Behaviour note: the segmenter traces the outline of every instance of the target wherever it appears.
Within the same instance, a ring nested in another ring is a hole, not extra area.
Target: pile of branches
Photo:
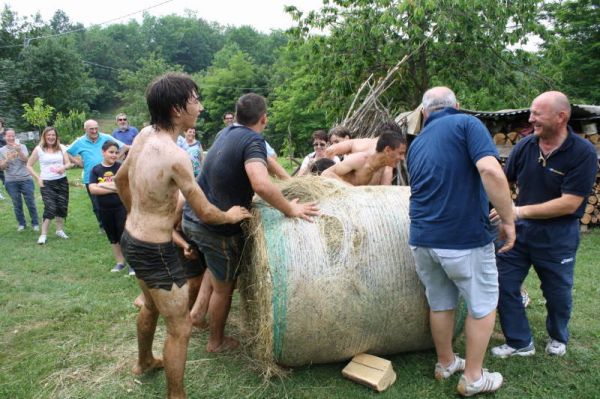
[[[377,82],[373,83],[373,74],[361,85],[350,106],[345,118],[340,124],[348,128],[351,132],[354,138],[363,137],[373,137],[383,124],[395,120],[388,108],[381,103],[380,99],[383,93],[396,82],[396,74],[399,69],[410,57],[410,55],[406,55],[394,66],[388,71],[385,77],[380,78]],[[359,103],[360,98],[364,99]]]

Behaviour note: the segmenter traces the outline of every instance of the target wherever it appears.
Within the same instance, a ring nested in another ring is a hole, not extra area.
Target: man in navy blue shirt
[[[138,132],[137,128],[129,125],[127,115],[123,113],[119,113],[116,117],[118,128],[112,132],[112,136],[118,140],[129,146],[133,143],[134,138],[137,136]]]
[[[408,149],[407,163],[411,186],[409,243],[414,256],[418,275],[424,286],[430,309],[430,325],[438,359],[434,374],[437,380],[448,378],[456,372],[464,370],[457,387],[459,393],[465,396],[498,390],[503,382],[502,374],[482,370],[483,361],[494,325],[498,296],[498,275],[496,267],[493,240],[488,221],[489,201],[497,207],[506,236],[506,243],[499,251],[506,251],[512,247],[515,237],[512,206],[508,184],[497,158],[498,154],[487,128],[476,118],[459,112],[455,94],[447,87],[434,87],[423,95],[424,128]],[[468,309],[465,328],[466,336],[466,361],[455,355],[452,345],[455,311],[459,294],[464,298]]]
[[[511,152],[505,170],[508,180],[517,184],[518,196],[514,213],[518,237],[513,249],[498,256],[500,293],[498,310],[506,344],[493,348],[491,353],[497,357],[528,356],[536,353],[531,331],[519,293],[519,288],[526,277],[532,264],[540,280],[542,292],[546,300],[547,315],[546,326],[549,337],[545,350],[548,355],[563,356],[569,337],[568,325],[572,308],[572,293],[575,258],[579,242],[579,221],[584,211],[584,200],[591,191],[597,172],[597,154],[591,143],[575,135],[567,124],[570,117],[571,110],[568,98],[563,93],[552,91],[539,95],[531,105],[529,122],[533,124],[534,134],[522,139]],[[491,216],[496,216],[493,210]]]
[[[198,182],[209,201],[220,209],[226,209],[237,204],[250,209],[254,193],[288,217],[298,217],[310,221],[310,217],[318,214],[318,208],[315,203],[300,204],[297,200],[288,201],[277,187],[271,182],[267,168],[267,157],[265,141],[261,134],[267,124],[266,99],[252,92],[240,97],[236,104],[236,122],[218,133],[217,137],[206,156]],[[196,244],[205,257],[213,288],[209,303],[210,333],[206,349],[210,352],[220,352],[232,349],[238,346],[238,341],[223,334],[231,302],[231,297],[236,281],[244,238],[240,223],[216,225],[204,224],[186,202],[184,211],[182,227],[186,236]]]

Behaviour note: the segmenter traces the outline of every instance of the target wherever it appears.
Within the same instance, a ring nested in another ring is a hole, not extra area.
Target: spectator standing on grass
[[[34,231],[39,231],[38,215],[35,202],[34,189],[34,184],[31,176],[26,166],[28,158],[28,151],[25,145],[19,143],[16,138],[16,133],[14,129],[10,128],[5,131],[6,145],[0,148],[0,169],[4,170],[5,174],[5,187],[12,200],[13,204],[14,213],[18,223],[17,232],[25,231],[26,221],[23,209],[23,199],[24,199],[30,215],[32,227]]]
[[[186,151],[192,163],[193,172],[195,177],[200,173],[203,156],[203,149],[201,143],[197,140],[196,129],[194,128],[190,128],[185,131],[183,139],[180,135],[177,141],[177,145]]]
[[[4,147],[6,145],[5,134],[5,122],[4,118],[0,117],[0,148]],[[5,181],[4,172],[1,167],[0,170],[0,181],[2,181],[2,185],[4,185]],[[0,200],[4,200],[4,196],[0,193]]]
[[[114,178],[118,171],[121,164],[117,162],[119,156],[118,145],[113,141],[106,141],[102,147],[103,161],[93,167],[90,176],[89,190],[97,199],[100,218],[111,247],[116,263],[110,272],[120,272],[125,266],[125,261],[120,244],[120,240],[124,230],[127,212],[117,193]],[[131,266],[129,269],[129,275],[136,275]]]
[[[102,146],[107,141],[113,141],[118,145],[120,150],[127,151],[129,147],[120,141],[107,134],[100,133],[98,123],[94,120],[88,120],[84,122],[84,127],[85,134],[76,139],[69,147],[67,152],[70,156],[71,162],[83,168],[83,182],[85,186],[92,205],[93,210],[101,230],[103,228],[99,213],[97,199],[89,190],[90,176],[92,168],[103,161]]]
[[[46,243],[48,229],[50,224],[51,220],[55,219],[56,225],[56,235],[64,240],[69,238],[64,231],[64,222],[68,214],[69,192],[69,187],[66,172],[72,165],[66,152],[65,148],[60,142],[58,133],[54,127],[46,127],[43,131],[41,136],[39,145],[35,147],[27,163],[27,168],[30,174],[38,182],[44,206],[43,217],[43,221],[41,227],[41,233],[37,243],[41,245]],[[40,167],[40,174],[38,175],[33,166],[39,161]]]
[[[517,239],[513,249],[498,256],[500,292],[498,311],[506,343],[492,349],[492,354],[497,357],[528,356],[535,354],[533,338],[520,293],[520,288],[532,265],[541,282],[541,289],[546,301],[547,316],[546,325],[548,336],[545,352],[550,355],[561,356],[565,354],[569,336],[568,325],[572,309],[572,293],[575,261],[579,240],[579,220],[584,213],[585,199],[591,191],[597,172],[597,156],[593,145],[575,134],[568,125],[571,109],[568,98],[561,92],[551,91],[539,95],[531,104],[529,122],[533,125],[534,133],[519,141],[510,154],[505,167],[508,180],[517,184],[518,194],[514,211],[517,233]],[[492,209],[491,218],[496,221],[496,211]]]
[[[184,374],[191,324],[186,276],[178,258],[172,239],[179,193],[184,196],[195,213],[206,223],[236,223],[251,216],[248,211],[238,206],[231,207],[227,212],[223,212],[208,202],[203,192],[194,181],[191,163],[186,153],[175,144],[179,133],[195,126],[198,117],[203,108],[198,96],[198,87],[189,76],[178,73],[168,73],[153,81],[146,91],[146,98],[151,118],[151,125],[143,129],[116,176],[116,184],[119,195],[128,211],[125,229],[121,239],[121,246],[127,262],[134,268],[143,296],[143,305],[140,309],[137,322],[138,360],[132,372],[139,375],[164,366],[167,380],[167,397],[172,398],[185,398]],[[162,360],[154,357],[152,350],[154,336],[159,315],[163,315],[166,325],[166,336]]]
[[[271,181],[267,168],[267,158],[265,142],[261,134],[267,126],[267,105],[263,97],[253,93],[249,93],[239,98],[236,104],[236,123],[223,129],[208,152],[203,165],[203,170],[197,180],[200,187],[206,194],[208,199],[220,209],[226,209],[232,206],[250,207],[255,192],[268,203],[289,217],[297,217],[310,220],[310,216],[319,214],[315,203],[300,204],[297,200],[288,201]],[[205,257],[213,289],[208,308],[210,333],[206,348],[208,352],[222,352],[236,348],[239,343],[233,338],[225,335],[225,327],[230,308],[233,291],[238,273],[244,238],[240,223],[230,223],[217,226],[207,224],[200,219],[188,200],[185,205],[182,226],[187,237],[197,245]]]
[[[417,273],[424,286],[430,309],[430,325],[437,356],[434,374],[436,379],[441,380],[464,370],[456,389],[463,397],[498,390],[503,382],[502,374],[482,369],[487,346],[495,323],[496,308],[498,301],[498,273],[496,268],[493,239],[488,221],[489,201],[497,208],[507,240],[499,252],[508,251],[514,243],[515,235],[509,187],[498,160],[498,153],[485,126],[475,117],[459,113],[455,94],[446,87],[435,87],[427,91],[422,98],[425,126],[409,148],[407,157],[411,191],[409,212],[410,218],[409,243],[415,260]],[[459,294],[465,299],[468,310],[465,327],[466,343],[466,361],[454,354],[452,345],[455,311]]]
[[[119,113],[116,117],[116,121],[118,126],[112,133],[112,137],[130,147],[138,133],[137,128],[129,125],[127,115],[124,113]]]

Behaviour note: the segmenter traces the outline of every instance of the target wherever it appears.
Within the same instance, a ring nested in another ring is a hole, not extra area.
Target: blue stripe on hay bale
[[[273,289],[272,301],[273,305],[273,350],[275,359],[281,359],[283,351],[283,337],[285,333],[287,310],[287,269],[282,267],[276,268],[270,267],[272,279]],[[268,256],[269,260],[269,265],[278,265],[282,263],[281,259],[285,258],[285,242],[284,237],[279,220],[284,217],[282,213],[270,207],[261,206],[261,214],[263,221],[265,239],[269,244]]]

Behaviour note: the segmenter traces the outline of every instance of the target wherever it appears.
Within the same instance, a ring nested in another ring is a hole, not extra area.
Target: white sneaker
[[[465,368],[465,360],[461,358],[456,354],[455,355],[454,360],[449,366],[445,367],[440,364],[436,362],[434,375],[436,380],[442,380],[448,378],[458,371],[463,371]]]
[[[5,199],[3,195],[0,193],[0,200],[4,200]]]
[[[41,236],[40,234],[39,240],[38,238],[37,244],[43,245],[47,242],[46,241],[47,236],[43,234]]]
[[[40,229],[38,225],[33,225],[32,227],[33,231],[37,232],[37,231],[41,230]]]
[[[563,343],[558,341],[551,338],[549,338],[546,346],[545,351],[548,355],[555,356],[562,356],[566,354],[566,345]]]
[[[56,235],[61,238],[63,239],[67,239],[69,238],[63,230],[58,230],[57,232],[56,230]]]
[[[505,344],[492,348],[491,352],[493,356],[501,358],[506,358],[512,356],[531,356],[535,354],[535,347],[532,341],[529,345],[523,348],[517,349]]]
[[[23,232],[25,230],[25,226],[21,225],[19,225],[17,229],[18,232]]]
[[[480,393],[493,392],[499,389],[503,382],[503,378],[501,374],[497,372],[490,372],[486,369],[482,369],[482,376],[477,382],[468,383],[464,375],[462,375],[457,386],[457,392],[463,396],[472,396]]]

